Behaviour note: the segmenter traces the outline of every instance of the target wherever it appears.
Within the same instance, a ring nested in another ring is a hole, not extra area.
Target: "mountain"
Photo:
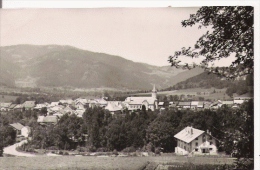
[[[16,45],[14,46],[10,46],[0,47],[1,52],[0,59],[0,79],[0,85],[2,84],[12,86],[14,85],[19,86],[56,87],[61,87],[68,86],[80,88],[99,88],[104,87],[125,89],[144,90],[151,89],[151,84],[156,84],[157,88],[165,88],[197,75],[203,72],[203,70],[198,68],[191,70],[186,70],[178,69],[168,66],[159,67],[141,63],[134,62],[121,57],[102,53],[97,53],[79,49],[71,46],[47,45],[43,46],[29,45]]]

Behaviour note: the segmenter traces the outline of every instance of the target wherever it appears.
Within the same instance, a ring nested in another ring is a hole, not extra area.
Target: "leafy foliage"
[[[200,56],[204,56],[204,57],[200,65],[204,69],[216,74],[229,78],[233,78],[247,74],[253,73],[254,67],[254,54],[253,49],[254,45],[253,41],[254,29],[254,11],[253,7],[249,6],[218,6],[206,7],[206,6],[199,9],[196,14],[191,14],[189,19],[182,21],[182,26],[186,27],[191,26],[198,24],[199,28],[204,27],[211,27],[213,31],[208,31],[203,35],[199,39],[195,44],[193,49],[192,47],[187,48],[183,47],[181,51],[176,51],[174,55],[169,57],[169,61],[172,66],[179,67],[180,60],[177,58],[182,55],[187,56],[194,58],[198,58]],[[222,68],[214,67],[216,68],[210,66],[210,63],[220,59],[229,57],[229,56],[235,53],[235,61],[228,67]],[[187,64],[183,67],[191,69],[197,65],[195,63],[192,67]]]

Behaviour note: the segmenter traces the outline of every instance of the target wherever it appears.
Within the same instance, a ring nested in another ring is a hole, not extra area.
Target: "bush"
[[[113,149],[113,154],[116,155],[118,155],[118,153],[116,149],[114,151]]]
[[[50,150],[56,150],[60,149],[56,146],[51,146],[47,148]]]
[[[63,152],[61,151],[59,151],[58,154],[63,155]]]
[[[100,152],[107,152],[109,150],[107,148],[101,147],[103,148],[99,148],[95,151]]]
[[[122,150],[122,152],[135,152],[137,150],[132,146],[130,147],[128,147]]]
[[[69,155],[69,153],[67,152],[65,152],[64,155]]]

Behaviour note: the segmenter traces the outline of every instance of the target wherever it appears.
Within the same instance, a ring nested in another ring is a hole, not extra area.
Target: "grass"
[[[149,162],[154,165],[164,164],[165,165],[172,165],[176,163],[181,163],[183,164],[192,162],[194,164],[233,164],[233,159],[221,158],[195,157],[190,160],[186,157],[180,156],[168,156],[134,157],[105,157],[83,156],[65,156],[55,157],[39,156],[37,157],[28,158],[26,157],[4,157],[0,158],[0,169],[20,170],[27,169],[59,169],[57,170],[64,169],[68,170],[81,169],[93,170],[96,169],[106,169],[110,170],[111,169],[116,170],[114,169],[123,170],[136,170],[143,169],[147,166]]]
[[[18,96],[4,95],[0,95],[0,102],[8,102],[15,101],[17,97]]]

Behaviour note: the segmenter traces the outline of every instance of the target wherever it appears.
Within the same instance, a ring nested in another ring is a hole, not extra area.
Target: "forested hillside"
[[[226,93],[230,96],[232,96],[234,92],[235,93],[239,95],[241,95],[247,93],[253,93],[253,85],[254,87],[253,79],[253,75],[248,75],[245,80],[230,80],[222,79],[216,75],[214,74],[208,74],[207,72],[203,72],[203,73],[176,84],[168,88],[164,89],[163,90],[167,90],[165,91],[172,90],[188,89],[193,88],[206,88],[204,89],[213,88],[220,89],[227,88],[227,89]]]

